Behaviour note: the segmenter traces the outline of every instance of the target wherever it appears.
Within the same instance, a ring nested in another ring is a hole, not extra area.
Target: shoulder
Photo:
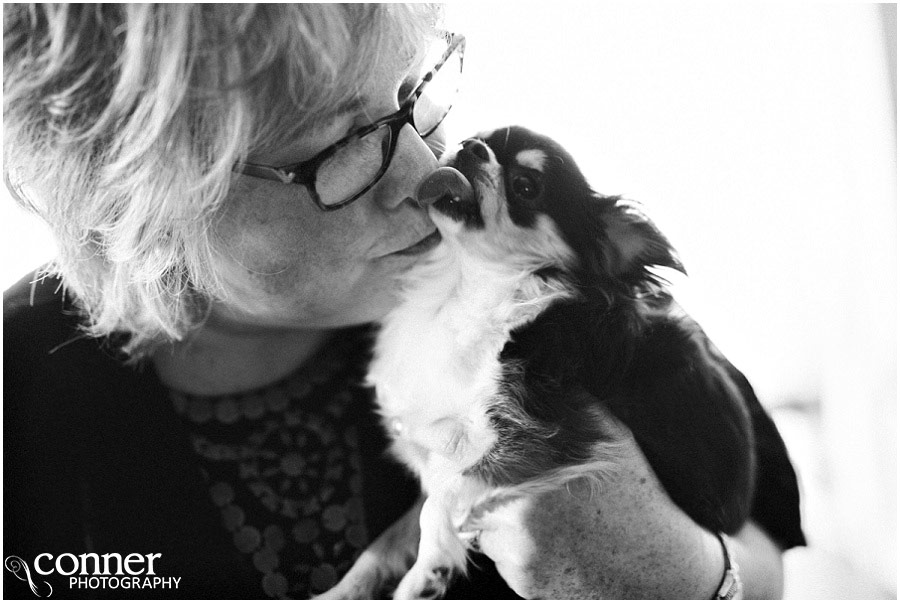
[[[98,363],[114,367],[122,367],[122,358],[106,339],[92,337],[84,330],[85,319],[83,313],[60,279],[43,273],[40,268],[25,277],[4,292],[3,309],[4,374],[9,377],[12,367],[24,369],[44,370],[52,367],[55,375],[65,373],[65,367],[77,367],[81,371],[81,365]]]
[[[73,309],[66,299],[62,289],[61,281],[51,277],[39,278],[39,271],[35,271],[4,292],[3,342],[5,415],[9,417],[10,413],[26,403],[25,399],[34,397],[36,389],[47,385],[46,380],[52,375],[48,368],[57,358],[53,355],[65,342],[78,338],[78,321]]]
[[[40,278],[37,270],[4,292],[3,350],[5,436],[11,437],[26,448],[39,447],[38,442],[63,442],[71,439],[65,435],[74,435],[74,426],[84,422],[82,401],[91,396],[89,384],[96,380],[98,366],[108,362],[98,341],[87,337],[80,328],[81,319],[76,307],[65,293],[61,281],[51,277]]]
[[[43,277],[37,272],[24,278],[4,292],[3,344],[5,416],[10,417],[11,413],[33,409],[57,393],[58,385],[77,381],[78,375],[86,372],[80,365],[89,360],[89,349],[98,347],[95,341],[92,346],[84,346],[85,335],[80,328],[80,315],[71,299],[66,295],[61,280],[51,277]]]
[[[4,363],[15,363],[29,356],[48,354],[58,346],[79,335],[79,314],[73,303],[66,295],[61,281],[57,278],[41,275],[41,270],[36,270],[5,291],[3,297]]]
[[[38,441],[68,440],[66,433],[74,438],[102,407],[102,402],[119,383],[130,382],[134,371],[124,366],[105,342],[86,335],[81,328],[82,318],[76,306],[65,292],[60,280],[52,277],[36,278],[30,274],[4,293],[3,355],[5,436],[14,435],[21,445],[29,444],[21,434],[28,433]]]

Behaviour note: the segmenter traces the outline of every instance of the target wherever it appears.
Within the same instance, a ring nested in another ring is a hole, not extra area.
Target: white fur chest
[[[379,336],[369,374],[369,382],[376,387],[377,400],[386,425],[395,439],[394,451],[423,478],[427,490],[429,466],[434,464],[433,451],[441,451],[441,464],[446,471],[448,461],[457,472],[476,462],[493,444],[496,438],[486,414],[490,404],[495,401],[502,377],[502,368],[499,356],[513,329],[531,320],[551,302],[567,292],[558,287],[537,285],[544,282],[531,274],[478,260],[442,245],[431,258],[411,275],[405,301],[386,318]]]

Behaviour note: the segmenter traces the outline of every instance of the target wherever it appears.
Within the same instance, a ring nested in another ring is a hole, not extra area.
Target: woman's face
[[[436,230],[426,213],[414,200],[416,185],[438,165],[433,151],[409,124],[403,126],[390,167],[376,185],[352,204],[332,212],[321,211],[311,199],[305,186],[236,175],[232,190],[214,226],[217,250],[214,267],[225,292],[224,300],[214,302],[212,319],[233,329],[244,330],[330,328],[378,320],[396,303],[399,278],[421,259],[423,253],[437,244]],[[398,110],[398,90],[408,74],[405,64],[382,65],[383,73],[368,90],[362,90],[360,107],[336,115],[286,148],[250,156],[248,162],[276,166],[300,162],[313,156],[352,130]]]

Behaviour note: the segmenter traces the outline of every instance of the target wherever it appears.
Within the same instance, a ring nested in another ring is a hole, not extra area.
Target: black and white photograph
[[[3,3],[3,358],[3,596],[5,600],[741,599],[886,600],[897,599],[897,4],[864,2],[500,1],[475,3]]]

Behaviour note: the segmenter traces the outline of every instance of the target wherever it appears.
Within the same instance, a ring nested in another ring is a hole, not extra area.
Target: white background
[[[450,130],[457,141],[479,130],[518,123],[546,133],[568,146],[598,191],[639,199],[680,253],[691,277],[675,280],[675,293],[724,352],[747,374],[780,423],[800,473],[810,548],[788,554],[788,597],[896,597],[897,210],[896,197],[896,15],[893,11],[893,38],[883,33],[891,12],[869,4],[720,4],[565,2],[456,2],[448,7],[448,27],[467,36],[465,93],[451,115]],[[53,253],[40,226],[3,199],[3,287]]]

